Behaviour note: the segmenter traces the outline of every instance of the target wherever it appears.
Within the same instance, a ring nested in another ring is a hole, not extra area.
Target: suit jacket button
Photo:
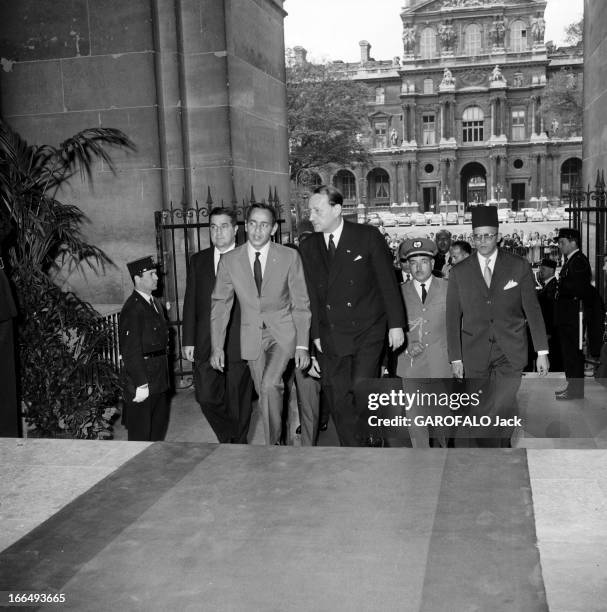
[[[353,305],[349,302],[345,305],[349,308],[353,307],[351,306]]]
[[[326,307],[327,310],[331,310],[331,305],[329,304],[327,304]]]

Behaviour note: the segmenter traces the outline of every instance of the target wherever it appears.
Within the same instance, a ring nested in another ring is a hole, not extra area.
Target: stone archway
[[[485,203],[487,199],[487,172],[484,166],[478,162],[470,162],[463,167],[460,173],[461,185],[461,200],[465,203],[466,211],[470,205]]]

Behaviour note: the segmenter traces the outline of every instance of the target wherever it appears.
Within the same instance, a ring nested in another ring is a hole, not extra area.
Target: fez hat
[[[564,238],[571,240],[575,240],[579,246],[580,240],[580,235],[579,231],[573,228],[560,228],[559,230],[557,239]]]
[[[157,268],[157,264],[156,264],[151,256],[147,256],[126,264],[131,277],[137,276],[141,276],[145,272],[149,270],[153,270]]]
[[[557,262],[549,258],[543,258],[540,265],[542,266],[549,267],[555,270],[557,266]]]
[[[308,233],[314,233],[314,228],[312,222],[307,219],[304,219],[297,224],[297,228],[298,236]]]
[[[434,241],[424,238],[411,238],[413,239],[408,239],[403,242],[400,249],[401,256],[407,259],[414,256],[421,255],[432,257],[436,256],[437,249]]]
[[[472,209],[472,227],[498,227],[499,225],[497,210],[496,206],[477,206]]]

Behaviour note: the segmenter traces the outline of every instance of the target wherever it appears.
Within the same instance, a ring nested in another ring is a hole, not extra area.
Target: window
[[[375,177],[375,198],[389,198],[389,179],[387,175],[383,174],[377,174]]]
[[[375,103],[378,104],[384,104],[385,102],[385,91],[384,87],[377,87],[375,90]]]
[[[423,145],[434,145],[436,141],[436,135],[435,114],[422,114],[422,141]]]
[[[478,56],[481,52],[481,31],[480,27],[476,24],[472,24],[466,28],[465,37],[465,51],[466,55],[473,56]]]
[[[510,36],[510,43],[511,51],[516,52],[523,52],[527,50],[527,31],[525,23],[521,21],[516,21],[511,25]]]
[[[334,186],[341,191],[344,199],[352,200],[356,199],[356,184],[354,175],[350,172],[345,170],[338,171],[333,180]]]
[[[434,93],[434,84],[432,79],[424,79],[423,89],[423,93],[426,94],[430,94]]]
[[[521,141],[525,139],[525,110],[520,109],[518,110],[513,110],[512,113],[512,135],[511,133],[512,140]]]
[[[433,28],[426,28],[421,32],[420,43],[420,55],[422,59],[431,59],[436,57],[436,34]]]
[[[463,114],[462,119],[463,134],[462,139],[464,143],[471,142],[480,142],[484,140],[484,116],[482,111],[477,105],[466,109]]]
[[[582,170],[582,161],[577,158],[571,158],[564,162],[561,168],[561,193],[567,193],[572,190],[577,188],[581,184]]]
[[[376,122],[374,128],[374,142],[376,148],[385,148],[387,145],[387,122]]]

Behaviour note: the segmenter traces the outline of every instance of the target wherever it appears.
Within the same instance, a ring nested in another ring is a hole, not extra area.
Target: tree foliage
[[[362,137],[368,130],[368,107],[369,91],[366,86],[347,78],[337,64],[326,63],[322,64],[296,63],[287,54],[287,102],[291,176],[295,177],[300,170],[322,166],[331,163],[343,165],[357,161],[363,162],[370,158]]]
[[[575,46],[583,43],[583,37],[584,21],[583,17],[578,21],[574,22],[565,28],[565,42],[569,45]]]
[[[583,102],[582,77],[573,73],[570,69],[564,68],[550,77],[542,96],[541,112],[543,113],[546,127],[551,127],[552,132],[556,131],[555,135],[564,136],[581,135],[583,110]]]
[[[111,345],[113,330],[105,325],[93,308],[74,294],[62,291],[53,281],[54,274],[61,268],[78,268],[85,264],[96,272],[112,262],[103,251],[85,239],[81,229],[87,219],[79,207],[59,201],[57,195],[76,173],[91,181],[95,160],[103,160],[110,169],[115,169],[107,148],[114,147],[134,150],[134,144],[119,129],[97,128],[81,131],[58,146],[29,144],[6,124],[0,121],[0,218],[8,229],[3,235],[2,246],[8,251],[9,275],[15,287],[19,311],[17,334],[20,380],[20,395],[25,407],[26,420],[43,435],[66,433],[74,437],[103,437],[108,435],[108,406],[115,401],[119,387],[117,374],[103,352]]]

